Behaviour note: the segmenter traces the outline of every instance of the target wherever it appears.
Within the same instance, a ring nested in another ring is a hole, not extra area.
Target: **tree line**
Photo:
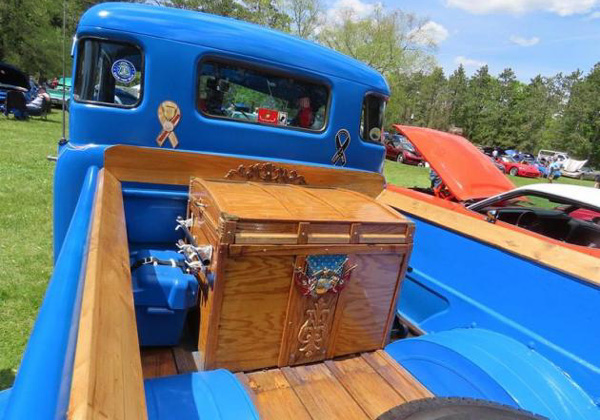
[[[510,68],[495,77],[485,65],[468,78],[462,65],[448,76],[435,64],[436,40],[426,30],[428,20],[398,9],[390,10],[376,5],[367,15],[359,15],[352,9],[340,9],[333,14],[326,12],[323,0],[131,0],[212,13],[248,21],[280,30],[320,43],[364,62],[384,74],[393,92],[386,113],[386,122],[423,126],[444,130],[460,128],[465,136],[477,144],[513,148],[531,152],[544,148],[566,151],[579,158],[589,158],[593,163],[600,164],[600,63],[586,74],[578,70],[568,75],[559,74],[551,77],[536,76],[527,83],[521,82]],[[104,0],[1,0],[0,5],[0,60],[13,64],[35,77],[48,78],[61,74],[63,5],[66,5],[68,49],[81,13]],[[68,58],[66,71],[70,74],[71,63]]]

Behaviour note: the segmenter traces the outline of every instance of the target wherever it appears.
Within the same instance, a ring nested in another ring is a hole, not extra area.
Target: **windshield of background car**
[[[200,62],[197,102],[198,109],[207,116],[223,118],[239,121],[275,125],[283,128],[290,127],[319,132],[325,128],[329,101],[329,89],[325,85],[284,75],[242,64],[223,62],[209,59]]]
[[[143,58],[141,50],[133,44],[102,40],[90,38],[79,40],[74,98],[77,101],[125,107],[133,107],[141,101],[141,88],[143,77]]]
[[[363,101],[360,126],[360,133],[363,140],[375,143],[380,143],[383,131],[385,108],[387,99],[381,95],[368,93],[365,97]]]

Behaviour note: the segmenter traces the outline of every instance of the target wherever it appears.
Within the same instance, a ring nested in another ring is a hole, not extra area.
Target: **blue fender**
[[[488,330],[472,328],[473,329],[455,329],[394,342],[387,346],[385,350],[438,397],[466,397],[484,399],[521,408],[558,420],[600,419],[600,411],[590,396],[583,391],[572,379],[555,365],[535,351],[511,338]]]
[[[146,402],[149,420],[185,419],[212,420],[237,420],[241,419],[258,420],[259,415],[244,387],[231,372],[223,369],[199,372],[145,380],[145,386]]]

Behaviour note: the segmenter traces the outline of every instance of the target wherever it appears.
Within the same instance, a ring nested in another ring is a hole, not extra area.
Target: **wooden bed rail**
[[[579,279],[596,286],[600,286],[600,259],[544,240],[524,233],[509,229],[448,209],[389,190],[384,190],[377,199],[382,202],[409,214],[413,215],[449,229],[507,251],[571,276],[575,276]]]
[[[82,303],[68,413],[69,419],[147,419],[140,351],[138,340],[130,273],[128,247],[121,184],[111,173],[103,169],[99,175],[94,208]]]

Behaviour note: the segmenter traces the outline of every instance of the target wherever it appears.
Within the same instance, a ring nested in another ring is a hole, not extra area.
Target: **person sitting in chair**
[[[44,100],[50,101],[50,97],[44,88],[40,88],[37,95],[33,100],[26,104],[27,112],[31,115],[39,115],[43,112],[43,108]]]

